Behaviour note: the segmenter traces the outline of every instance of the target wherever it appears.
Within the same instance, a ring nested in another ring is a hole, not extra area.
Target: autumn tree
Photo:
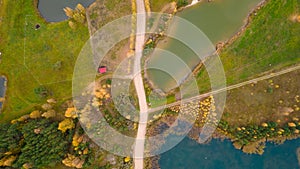
[[[58,130],[62,131],[64,134],[68,129],[72,129],[76,126],[75,125],[72,119],[68,118],[66,118],[66,119],[59,123]]]

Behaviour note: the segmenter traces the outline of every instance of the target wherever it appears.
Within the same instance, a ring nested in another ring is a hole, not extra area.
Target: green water
[[[300,139],[288,141],[281,145],[276,145],[271,143],[267,143],[264,154],[262,156],[258,155],[252,155],[246,154],[234,148],[230,141],[226,140],[222,141],[218,140],[213,140],[207,145],[201,145],[192,140],[185,138],[181,143],[171,150],[161,155],[159,162],[161,169],[300,169],[298,162],[296,152],[297,148],[300,147]]]
[[[215,0],[212,2],[202,1],[201,3],[186,9],[176,15],[189,21],[195,25],[209,38],[213,45],[217,44],[218,42],[227,40],[240,30],[239,29],[245,24],[247,16],[250,12],[262,0]],[[189,48],[179,41],[169,38],[159,42],[158,48],[160,48],[171,52],[181,59],[192,69],[200,62],[199,58]],[[175,56],[169,55],[160,51],[154,51],[147,66],[151,67],[154,65],[165,64],[164,68],[167,73],[169,71],[175,74],[181,74],[186,72],[185,68],[186,66],[182,64],[178,64],[178,61],[172,61]],[[164,72],[159,70],[149,69],[148,72],[149,79],[153,82],[155,86],[165,91],[175,88],[177,85],[174,79],[178,79],[178,77],[172,78]],[[184,25],[176,25],[178,31],[184,31]],[[189,37],[189,32],[185,32]],[[177,70],[174,72],[173,68]]]

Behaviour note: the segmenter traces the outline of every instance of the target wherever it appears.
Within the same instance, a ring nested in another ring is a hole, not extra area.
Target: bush
[[[188,5],[188,1],[186,0],[177,0],[177,8],[178,8]]]
[[[49,90],[44,86],[40,86],[34,89],[34,92],[38,97],[42,98],[46,98],[49,94]]]

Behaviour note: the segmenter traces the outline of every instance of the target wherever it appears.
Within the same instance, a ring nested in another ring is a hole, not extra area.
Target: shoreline
[[[243,34],[250,25],[252,22],[252,17],[256,16],[256,13],[265,5],[270,1],[268,0],[263,0],[253,8],[249,13],[244,21],[244,25],[233,35],[225,41],[223,42],[221,41],[216,44],[216,50],[218,54],[220,54],[222,50],[229,46],[230,45]]]
[[[193,75],[197,74],[203,66],[203,62],[200,62],[200,63],[194,66],[194,68],[192,68],[192,72],[181,79],[181,80],[180,84],[184,83],[186,81]],[[178,9],[175,6],[175,10],[172,9],[172,5],[170,2],[171,9],[173,12],[167,14],[174,16],[178,13],[176,12],[180,12],[185,9],[198,4],[203,1],[201,0],[193,0],[192,3]],[[151,90],[153,90],[157,88],[156,84],[155,86],[154,83],[154,82],[150,80],[147,72],[148,71],[144,71],[144,81]],[[178,90],[178,87],[176,87],[167,91],[167,92],[160,90],[162,92],[158,93],[162,96],[166,97],[169,95],[175,94],[176,90]],[[143,61],[144,65],[144,70],[146,70],[151,54],[155,51],[154,50],[150,52]],[[167,37],[160,36],[158,38],[157,36],[157,41],[155,43],[155,47],[154,49],[156,48],[160,41],[164,40]],[[172,20],[172,19],[171,17],[166,23],[166,28],[167,30],[170,25],[169,21],[170,23]],[[165,12],[168,9],[164,9]],[[161,31],[164,32],[164,30]],[[180,87],[180,85],[178,86]]]
[[[220,54],[223,50],[234,42],[241,36],[243,35],[243,34],[252,22],[252,17],[256,15],[257,11],[261,9],[269,0],[263,0],[257,4],[248,14],[244,21],[244,23],[234,35],[230,36],[227,40],[223,41],[224,42],[220,41],[215,44],[214,43],[216,49],[214,53]],[[203,66],[203,62],[199,62],[201,63],[196,64],[192,70],[192,73],[185,76],[182,80],[181,84],[185,82],[193,75],[195,75],[199,73],[199,72]],[[151,90],[154,90],[156,86],[155,86],[153,81],[149,80],[149,77],[145,71],[144,75],[145,81],[148,85]],[[174,16],[179,12],[180,12],[188,8],[196,5],[204,1],[198,0],[198,2],[193,4],[190,4],[184,7],[179,8],[176,13],[171,14]],[[178,87],[172,89],[167,92],[163,92],[162,96],[166,96],[174,94],[176,93],[174,93]],[[148,63],[151,54],[145,59],[144,64],[145,62],[144,66],[145,68]],[[156,47],[162,40],[167,37],[163,37],[156,42]]]
[[[54,22],[47,21],[46,17],[43,17],[39,9],[39,1],[41,0],[34,0],[33,3],[35,9],[34,9],[36,12],[38,16],[38,17],[42,19],[44,23],[49,24],[55,24],[59,23],[66,22],[70,19],[68,18],[60,21]],[[86,7],[84,8],[86,9],[90,8],[93,4],[95,4],[97,0],[93,0],[95,1],[93,2],[89,5]],[[80,4],[82,3],[77,3]]]
[[[234,137],[230,136],[230,134],[225,134],[221,129],[217,128],[210,138],[204,143],[202,144],[208,144],[213,140],[217,140],[223,142],[224,140],[228,140],[232,145],[234,150],[239,151],[240,151],[245,154],[252,155],[263,155],[266,148],[265,145],[268,144],[282,145],[283,144],[287,141],[295,140],[300,138],[300,135],[283,136],[273,137],[265,137],[259,140],[254,141],[250,143],[247,145],[240,146],[236,144],[235,143]],[[198,141],[199,135],[199,133],[202,129],[202,127],[193,126],[189,133],[184,137],[187,138],[200,144]],[[172,125],[172,123],[175,117],[169,114],[164,117],[162,117],[166,119],[156,121],[156,125],[151,126],[149,130],[151,131],[154,130],[158,130],[155,127],[165,124]],[[145,162],[145,166],[155,169],[160,167],[159,162],[161,155],[156,155],[158,156],[151,157]],[[299,155],[298,157],[299,161],[299,166],[300,164],[300,148],[298,151]],[[157,134],[155,132],[151,134]]]

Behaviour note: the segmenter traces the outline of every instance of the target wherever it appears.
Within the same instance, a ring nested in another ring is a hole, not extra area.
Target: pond
[[[46,21],[51,22],[59,22],[67,19],[67,17],[64,12],[62,8],[69,7],[73,9],[74,9],[78,3],[82,4],[85,7],[87,7],[92,4],[95,0],[39,0],[38,7],[39,10],[42,17],[46,19]]]
[[[5,97],[6,85],[6,78],[4,76],[0,76],[0,113],[2,108],[3,102],[3,100],[1,100]]]
[[[203,1],[178,13],[177,16],[186,19],[196,26],[209,38],[213,45],[215,45],[221,41],[225,41],[237,33],[244,24],[250,11],[263,0],[215,0],[211,2]],[[172,52],[179,58],[183,60],[192,70],[199,62],[198,57],[189,48],[179,41],[169,38],[163,40],[158,44],[158,48]],[[159,88],[166,92],[176,87],[176,82],[167,74],[157,69],[150,69],[147,72],[149,78],[157,88]],[[178,61],[174,61],[170,58],[175,56],[167,56],[165,53],[155,49],[149,61],[148,66],[150,68],[154,65],[158,65],[162,63],[168,63],[169,66],[164,66],[165,71],[173,71],[172,69],[176,68],[178,73],[186,66],[182,64],[178,64]],[[184,25],[176,24],[176,31],[185,31]],[[200,38],[194,43],[199,43]],[[189,37],[189,32],[185,32]]]
[[[298,169],[299,167],[296,151],[299,146],[300,148],[300,139],[293,140],[287,141],[283,144],[279,145],[276,145],[272,143],[267,143],[264,154],[260,156],[255,154],[253,155],[246,154],[239,150],[235,149],[230,141],[228,140],[221,141],[214,138],[210,143],[202,145],[186,137],[181,143],[171,150],[161,155],[159,162],[161,169]]]

